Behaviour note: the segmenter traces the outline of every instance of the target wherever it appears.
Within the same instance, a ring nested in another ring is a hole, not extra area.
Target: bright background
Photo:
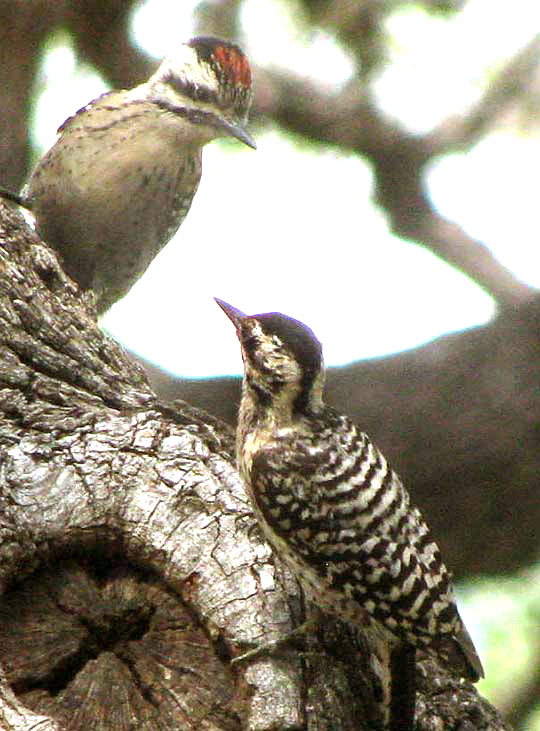
[[[202,181],[190,212],[181,229],[126,298],[103,318],[104,327],[131,349],[176,374],[192,377],[240,373],[237,344],[212,297],[217,296],[249,313],[278,310],[307,322],[323,343],[329,366],[409,348],[446,332],[484,323],[494,312],[494,302],[477,285],[421,247],[395,238],[370,198],[373,183],[370,168],[360,157],[306,144],[271,129],[257,136],[257,152],[230,140],[215,142],[205,148]],[[540,25],[540,4],[534,0],[517,0],[510,9],[504,0],[472,0],[455,19],[435,19],[414,8],[392,15],[387,26],[393,40],[393,59],[377,83],[379,105],[413,130],[425,131],[451,113],[464,111],[488,84],[494,68],[520,48]],[[429,173],[429,187],[438,209],[488,245],[507,266],[529,284],[540,287],[540,253],[536,215],[536,166],[530,163],[539,153],[540,140],[501,127],[469,153],[445,158]],[[301,38],[286,10],[291,6],[271,0],[246,0],[242,15],[248,55],[255,63],[272,63],[336,86],[347,80],[353,67],[346,55],[322,34]],[[41,150],[54,143],[56,127],[70,114],[106,88],[93,71],[78,67],[66,39],[60,37],[44,63],[44,88],[36,114],[36,135]],[[159,59],[181,40],[190,38],[193,2],[151,0],[143,5],[132,25],[136,40]],[[487,13],[491,19],[490,34],[483,32]]]
[[[202,184],[182,228],[128,295],[103,318],[103,327],[132,350],[178,375],[194,377],[239,373],[241,365],[236,339],[212,297],[217,296],[249,313],[278,310],[309,323],[324,345],[326,362],[333,365],[410,348],[443,333],[485,323],[494,313],[494,301],[478,286],[421,247],[392,237],[382,214],[371,201],[372,177],[369,166],[359,157],[312,145],[272,129],[257,135],[257,152],[232,141],[215,142],[205,148]],[[471,0],[454,19],[429,17],[413,5],[389,18],[387,29],[392,39],[392,58],[376,87],[381,107],[414,131],[426,131],[450,114],[465,111],[487,86],[494,71],[540,28],[539,0]],[[525,282],[540,288],[540,255],[537,210],[540,139],[536,133],[525,135],[509,120],[467,154],[445,157],[430,171],[428,183],[438,210],[489,246],[498,258]],[[526,683],[530,657],[540,649],[530,638],[540,606],[540,573],[462,590],[463,614],[484,659],[488,676],[481,689],[497,703]],[[270,0],[245,0],[243,13],[244,47],[253,62],[289,68],[334,87],[346,81],[353,67],[345,54],[324,34],[303,36],[289,15],[291,4]],[[56,128],[72,112],[106,89],[93,70],[77,65],[67,37],[59,34],[45,58],[34,123],[38,155],[54,142]],[[132,28],[138,42],[157,59],[192,34],[191,15],[195,1],[147,0],[136,17]]]

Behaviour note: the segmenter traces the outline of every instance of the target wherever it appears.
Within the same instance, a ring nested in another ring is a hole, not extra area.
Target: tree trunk
[[[90,729],[122,731],[126,729],[376,729],[380,689],[369,647],[345,626],[331,622],[297,647],[231,667],[229,660],[257,642],[281,637],[304,617],[302,602],[293,579],[281,570],[259,535],[234,466],[231,428],[183,402],[162,403],[151,390],[141,367],[99,329],[87,300],[60,269],[54,253],[30,231],[17,211],[0,204],[0,631],[0,728],[4,731]],[[471,685],[452,679],[427,658],[419,668],[418,728],[504,729],[502,721]]]

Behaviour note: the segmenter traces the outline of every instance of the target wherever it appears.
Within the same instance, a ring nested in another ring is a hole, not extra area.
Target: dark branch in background
[[[483,243],[472,238],[458,225],[440,215],[433,206],[424,184],[426,165],[436,157],[455,150],[468,149],[493,127],[498,120],[518,103],[537,76],[540,54],[540,41],[536,37],[503,66],[485,94],[466,114],[450,117],[425,136],[415,136],[381,113],[370,98],[367,85],[356,81],[336,94],[287,73],[260,69],[256,75],[256,99],[254,115],[274,120],[285,129],[312,140],[352,150],[365,157],[373,165],[377,201],[387,213],[391,229],[396,235],[420,243],[469,276],[495,298],[500,307],[513,307],[530,298],[535,291],[518,280],[495,258]],[[134,3],[89,0],[84,3],[65,3],[53,13],[47,3],[14,2],[0,10],[3,57],[2,108],[12,113],[4,122],[3,140],[12,140],[13,144],[2,144],[4,186],[17,189],[27,175],[28,149],[26,123],[31,88],[41,45],[51,32],[60,27],[68,27],[82,59],[94,64],[115,88],[130,86],[145,78],[153,63],[135,47],[128,31]],[[361,78],[366,78],[366,70],[383,62],[381,23],[385,17],[402,3],[365,3],[352,7],[347,3],[321,2],[306,5],[306,14],[349,46],[359,62]],[[239,31],[239,0],[203,4],[198,11],[198,31],[235,38]],[[451,13],[463,4],[458,2],[425,2],[427,9]],[[22,46],[17,53],[12,52],[15,45]]]
[[[421,244],[470,277],[495,298],[500,307],[514,307],[534,296],[534,290],[520,281],[503,266],[483,243],[471,237],[458,225],[439,214],[433,206],[425,186],[425,168],[434,158],[456,150],[468,150],[495,126],[497,121],[518,103],[536,79],[540,61],[540,39],[536,37],[502,67],[481,99],[465,114],[451,116],[426,135],[413,135],[378,110],[365,84],[356,80],[341,92],[336,93],[286,72],[261,68],[256,75],[256,98],[254,115],[273,119],[284,129],[312,140],[350,149],[365,157],[373,165],[377,201],[387,213],[392,231],[397,235]],[[365,79],[368,71],[382,62],[384,54],[381,48],[381,22],[390,9],[389,4],[382,11],[380,3],[349,4],[344,2],[330,3],[322,1],[304,6],[314,22],[335,33],[337,38],[346,43],[357,59],[360,77]],[[460,4],[426,3],[447,11]]]
[[[366,80],[377,70],[386,59],[387,51],[387,33],[383,24],[384,18],[388,14],[390,3],[372,2],[364,2],[352,3],[348,0],[317,0],[313,2],[303,2],[302,5],[311,26],[320,27],[331,34],[354,55],[357,64],[358,74],[361,79]]]
[[[134,8],[138,3],[116,0],[106,3],[101,0],[85,0],[85,2],[70,2],[66,20],[76,45],[76,51],[80,56],[80,60],[94,65],[103,75],[113,89],[123,89],[130,88],[144,81],[157,66],[157,61],[150,58],[136,46],[131,29],[131,22]],[[186,40],[179,34],[179,42]]]
[[[499,704],[499,708],[504,717],[512,727],[517,729],[529,727],[527,723],[531,715],[538,707],[538,700],[540,697],[540,664],[537,651],[536,656],[536,662],[533,667],[531,673],[523,683],[522,687],[516,693],[512,693],[511,697]],[[538,633],[536,632],[534,636],[536,637]]]
[[[49,2],[0,2],[0,163],[1,177],[0,184],[12,190],[18,190],[26,175],[29,159],[28,120],[30,113],[32,98],[35,91],[36,75],[41,50],[49,31],[45,19],[47,12],[52,18],[55,14]]]
[[[129,27],[133,9],[139,4],[135,1],[115,0],[108,2],[93,0],[51,3],[47,0],[14,0],[8,3],[0,3],[0,168],[2,174],[0,185],[17,192],[27,178],[30,166],[31,143],[28,124],[33,97],[36,92],[36,77],[46,43],[56,31],[67,29],[71,34],[80,61],[94,65],[112,88],[125,88],[143,81],[158,64],[135,46]]]
[[[218,3],[213,0],[206,0],[198,5],[195,12],[195,29],[197,35],[211,35],[231,40],[238,40],[241,36],[241,26],[239,16],[242,0],[220,0]]]
[[[443,142],[432,133],[424,136],[413,135],[378,110],[364,87],[357,82],[351,83],[343,92],[335,93],[286,72],[259,70],[256,76],[256,113],[274,119],[285,129],[308,138],[314,142],[321,142],[352,150],[363,156],[373,165],[377,201],[387,213],[392,231],[397,235],[422,244],[469,276],[495,298],[501,307],[514,307],[534,296],[535,290],[521,282],[496,259],[485,245],[469,236],[461,227],[440,215],[433,206],[425,187],[425,167],[433,158],[434,149],[439,155],[445,151]],[[505,105],[501,97],[499,106],[494,109],[491,90],[486,93],[490,103],[475,105],[476,112],[483,108],[484,132],[493,127],[504,111],[514,104],[523,84],[506,87]],[[458,146],[457,132],[450,139],[445,131],[450,151]],[[461,139],[460,149],[471,146],[476,139],[469,136]],[[527,67],[527,77],[532,79],[532,69],[530,63]],[[507,79],[509,72],[504,68],[499,76]],[[448,131],[449,122],[439,127]],[[488,108],[492,115],[488,126]],[[513,69],[517,64],[511,61],[510,65]],[[538,53],[536,70],[540,61]]]
[[[501,67],[483,96],[463,114],[449,116],[433,129],[426,138],[431,145],[431,156],[440,156],[451,152],[468,150],[480,141],[493,127],[496,121],[508,114],[519,100],[527,96],[538,79],[540,60],[540,34],[536,36]]]

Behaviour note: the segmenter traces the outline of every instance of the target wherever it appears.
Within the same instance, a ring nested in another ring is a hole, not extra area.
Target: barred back
[[[393,637],[417,647],[433,647],[448,655],[450,664],[464,676],[474,680],[483,674],[482,667],[457,610],[448,572],[419,510],[412,505],[400,479],[368,437],[346,417],[325,406],[319,414],[306,415],[294,426],[263,433],[255,430],[253,440],[243,434],[239,443],[239,462],[266,537],[295,572],[312,599],[326,611],[333,611],[344,619],[355,622],[366,612]]]

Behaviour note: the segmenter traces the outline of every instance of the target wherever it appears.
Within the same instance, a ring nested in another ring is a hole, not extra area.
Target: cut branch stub
[[[234,680],[226,665],[220,661],[199,622],[159,580],[107,557],[98,562],[96,555],[91,554],[38,573],[7,596],[0,609],[0,658],[6,670],[8,681],[24,705],[38,713],[54,716],[66,728],[90,728],[98,718],[103,728],[120,729],[134,727],[139,729],[176,728],[179,706],[186,719],[185,728],[196,727],[204,721],[218,728],[239,728],[240,720],[233,707],[235,693]]]

